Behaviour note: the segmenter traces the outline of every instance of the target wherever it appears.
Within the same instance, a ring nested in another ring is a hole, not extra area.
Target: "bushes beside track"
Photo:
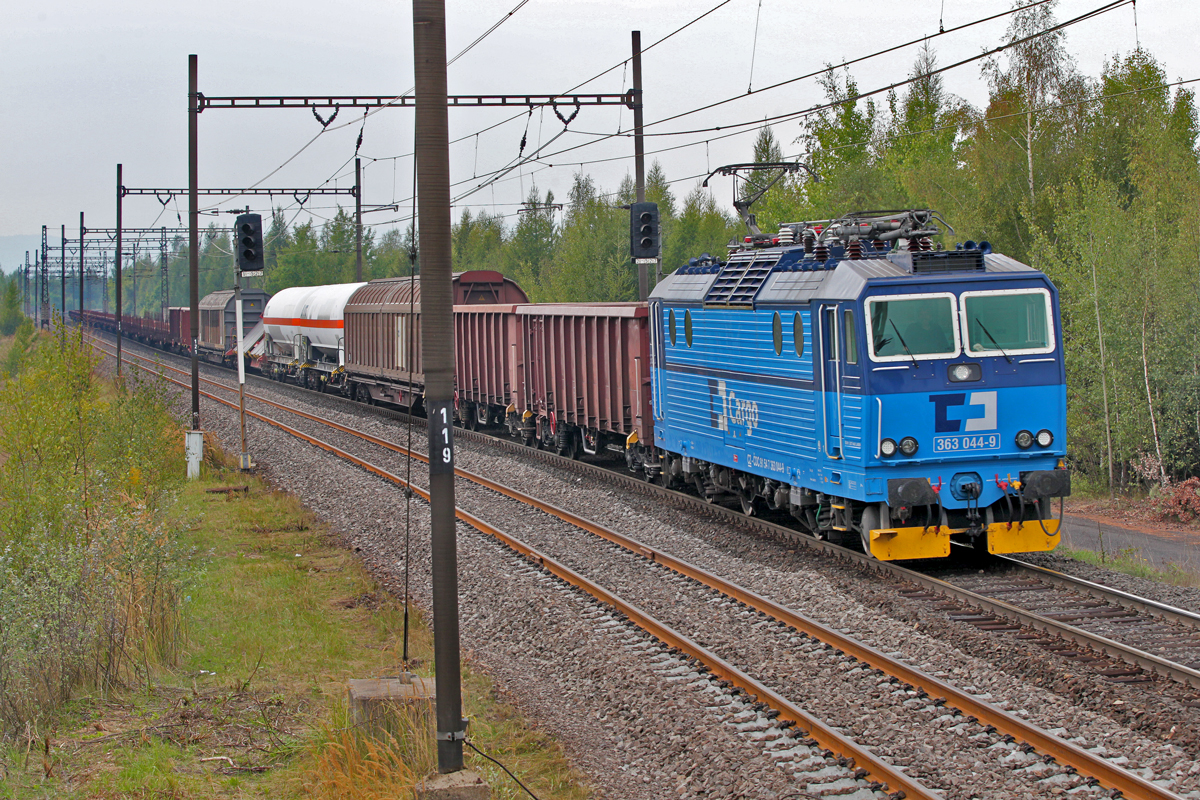
[[[170,413],[161,387],[133,369],[118,386],[98,376],[95,355],[81,347],[78,337],[37,336],[19,333],[0,369],[0,593],[0,727],[7,731],[38,722],[80,688],[104,689],[143,682],[155,665],[173,660],[180,650],[182,633],[181,600],[190,565],[189,555],[178,543],[178,530],[167,523],[165,513],[183,471],[182,430]]]

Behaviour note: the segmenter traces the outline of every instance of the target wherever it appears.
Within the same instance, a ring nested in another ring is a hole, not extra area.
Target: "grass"
[[[202,479],[183,487],[174,513],[189,526],[188,543],[199,552],[204,567],[188,590],[186,655],[177,669],[159,674],[151,687],[73,700],[49,730],[31,730],[0,748],[0,798],[92,798],[409,797],[412,781],[433,769],[433,742],[374,741],[346,726],[345,683],[349,679],[398,673],[403,608],[373,583],[353,554],[344,549],[296,498],[275,490],[258,479],[211,466]],[[464,710],[472,717],[471,738],[478,747],[504,763],[540,797],[574,800],[590,796],[579,775],[572,771],[553,739],[530,728],[513,705],[499,696],[488,677],[466,663],[463,672]],[[497,799],[528,797],[501,770],[467,750],[467,765],[483,774]],[[431,677],[432,638],[419,614],[413,614],[410,668]],[[210,494],[205,489],[248,484],[248,493]]]
[[[1192,587],[1200,586],[1200,574],[1170,561],[1164,569],[1154,567],[1142,556],[1137,548],[1125,548],[1115,553],[1103,553],[1091,550],[1060,547],[1056,552],[1064,556],[1093,565],[1136,577],[1177,586]]]

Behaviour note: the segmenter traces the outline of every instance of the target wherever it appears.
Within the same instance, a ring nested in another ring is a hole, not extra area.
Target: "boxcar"
[[[419,406],[424,387],[423,369],[421,365],[420,311],[420,278],[401,277],[375,280],[356,290],[344,307],[346,393],[364,402],[384,401],[412,407]],[[482,270],[457,273],[453,276],[453,300],[458,314],[460,306],[488,306],[528,302],[527,296],[513,281],[494,271]]]

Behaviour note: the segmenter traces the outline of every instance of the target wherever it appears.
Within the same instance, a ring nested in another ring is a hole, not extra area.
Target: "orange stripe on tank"
[[[266,325],[279,325],[300,327],[321,328],[344,328],[344,320],[310,320],[298,318],[277,318],[263,317],[262,322]]]

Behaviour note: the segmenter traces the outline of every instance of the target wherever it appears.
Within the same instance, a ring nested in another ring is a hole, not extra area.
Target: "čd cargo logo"
[[[931,395],[928,399],[934,404],[935,414],[935,433],[953,433],[997,430],[997,394],[994,390],[969,393],[969,402],[967,393],[939,394]]]
[[[727,432],[736,427],[744,428],[748,437],[759,424],[759,410],[757,402],[738,398],[734,392],[728,390],[724,381],[708,380],[711,397],[710,410],[711,426]]]

